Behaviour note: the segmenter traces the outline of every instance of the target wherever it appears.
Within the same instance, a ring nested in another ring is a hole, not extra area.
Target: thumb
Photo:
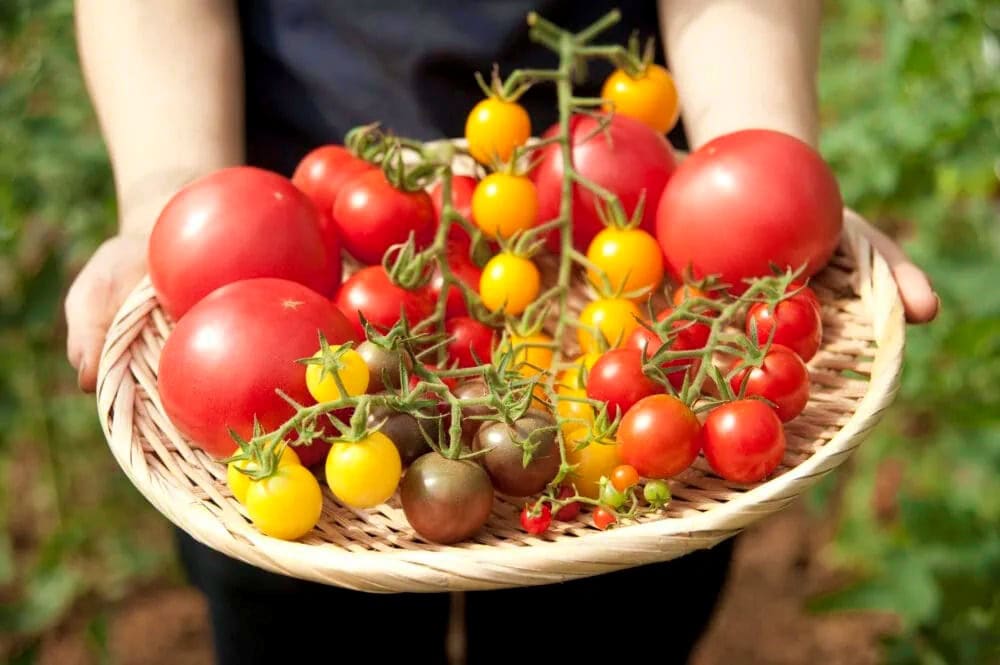
[[[68,293],[66,301],[67,335],[67,353],[70,364],[78,371],[78,382],[81,389],[92,393],[96,388],[99,359],[112,314],[108,309],[111,302],[109,284],[102,280],[96,280],[85,274],[81,274]]]

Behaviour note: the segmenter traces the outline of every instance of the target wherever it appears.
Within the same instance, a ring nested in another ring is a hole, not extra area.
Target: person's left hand
[[[927,276],[921,269],[911,262],[905,253],[895,241],[884,233],[865,221],[862,229],[870,243],[886,260],[898,285],[906,316],[907,322],[916,324],[927,323],[936,318],[940,305],[940,301]]]

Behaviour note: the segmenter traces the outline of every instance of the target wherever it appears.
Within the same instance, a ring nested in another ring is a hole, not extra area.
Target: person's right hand
[[[67,350],[69,362],[78,372],[78,383],[83,390],[91,392],[96,388],[98,362],[108,329],[115,314],[130,292],[146,272],[146,250],[148,239],[142,235],[118,235],[104,242],[93,255],[72,284],[66,297],[65,308],[68,329]]]

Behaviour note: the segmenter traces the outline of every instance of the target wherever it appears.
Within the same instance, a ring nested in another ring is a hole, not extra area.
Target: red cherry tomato
[[[651,233],[655,233],[655,213],[660,196],[675,168],[675,160],[670,145],[663,136],[640,122],[621,115],[614,115],[605,129],[601,132],[599,121],[592,116],[573,116],[569,129],[573,144],[572,158],[575,168],[584,176],[602,186],[619,198],[626,214],[631,216],[643,194],[645,201],[641,228]],[[552,144],[542,149],[539,163],[532,173],[538,192],[538,218],[541,223],[557,218],[561,201],[562,161],[559,144]],[[601,218],[599,201],[592,193],[574,185],[573,214],[573,232],[576,249],[585,252],[594,236],[605,227]],[[554,233],[549,239],[551,249],[558,249],[557,237]],[[547,139],[559,131],[554,125],[544,135]]]
[[[555,513],[555,519],[562,521],[571,521],[576,519],[580,513],[582,507],[580,501],[575,501],[565,505]],[[574,496],[576,492],[570,487],[565,485],[560,487],[557,497],[560,499],[565,499]]]
[[[639,474],[635,467],[628,464],[624,464],[617,467],[612,471],[611,482],[615,489],[620,492],[624,492],[639,483],[640,478]]]
[[[328,253],[320,230],[318,214],[308,198],[285,178],[275,173],[251,167],[235,167],[220,170],[192,182],[177,193],[167,204],[159,216],[150,236],[148,259],[150,277],[161,306],[175,319],[179,319],[197,302],[217,288],[233,282],[260,277],[273,277],[298,282],[329,298],[340,283],[341,266],[339,253]]]
[[[702,322],[679,320],[671,324],[672,329],[679,331],[671,344],[672,351],[689,351],[703,348],[707,342],[710,335],[710,328]],[[645,327],[639,326],[631,334],[624,344],[624,348],[630,348],[645,352],[648,359],[662,347],[663,342],[657,334]],[[701,362],[697,359],[678,358],[664,362],[661,366],[666,371],[668,379],[675,390],[680,390],[683,385],[685,374],[684,368],[688,368],[688,373],[697,372]],[[657,316],[657,321],[663,321],[674,311],[668,307]]]
[[[623,462],[634,467],[638,473],[647,478],[662,479],[674,476],[686,469],[694,462],[702,446],[701,425],[691,409],[675,397],[668,395],[653,395],[638,402],[626,413],[619,426],[616,437],[619,443],[619,453]]]
[[[733,393],[738,394],[742,386],[746,385],[745,397],[760,396],[774,404],[774,408],[781,421],[787,422],[798,416],[804,409],[808,401],[810,392],[810,382],[807,367],[799,356],[789,348],[778,344],[772,344],[759,367],[743,369],[730,380]]]
[[[678,282],[689,267],[696,280],[715,273],[738,294],[747,288],[743,279],[771,274],[771,265],[796,269],[804,266],[806,277],[815,273],[829,260],[839,241],[843,206],[838,184],[831,170],[813,148],[793,137],[772,130],[755,129],[736,132],[711,140],[685,159],[663,192],[657,211],[657,236],[664,251],[669,272]]]
[[[452,203],[455,210],[469,221],[474,223],[471,203],[473,193],[478,182],[475,178],[469,176],[455,175],[452,179]],[[467,248],[471,243],[471,239],[468,233],[461,225],[453,223],[449,228],[448,240],[450,244],[458,248]],[[441,182],[437,181],[430,187],[429,193],[435,213],[435,218],[440,221],[443,207]]]
[[[490,363],[493,350],[497,342],[497,334],[496,330],[470,317],[458,317],[446,321],[446,334],[453,339],[448,346],[448,352],[450,359],[457,362],[459,367],[472,367]]]
[[[478,292],[482,270],[474,265],[468,255],[466,249],[455,248],[454,252],[449,248],[448,259],[450,268],[454,275],[474,291]],[[468,313],[466,305],[460,289],[454,285],[449,287],[447,296],[446,315],[449,318],[464,316]],[[435,302],[440,296],[443,280],[439,270],[435,269],[435,272],[428,286],[430,296]]]
[[[609,351],[599,358],[589,372],[586,389],[588,397],[607,403],[609,416],[613,418],[618,413],[624,414],[637,402],[647,396],[663,392],[663,387],[642,373],[642,362],[641,353],[635,349],[620,348]]]
[[[292,177],[292,183],[302,191],[312,201],[320,215],[320,226],[329,251],[339,252],[339,240],[337,231],[333,221],[332,210],[337,195],[344,184],[361,173],[375,169],[374,165],[355,156],[345,147],[338,145],[326,145],[317,148],[307,154],[297,166]]]
[[[280,389],[303,405],[315,403],[307,388],[304,367],[295,361],[313,355],[318,347],[318,332],[322,332],[330,344],[339,344],[356,338],[346,318],[325,298],[303,286],[286,280],[263,278],[237,282],[218,289],[191,309],[178,323],[164,345],[159,361],[158,388],[166,414],[181,432],[209,454],[226,457],[237,448],[227,429],[231,428],[245,438],[251,437],[255,416],[266,431],[275,430],[295,413],[293,408],[274,391]],[[300,456],[314,446],[296,448]]]
[[[753,483],[764,479],[774,471],[782,460],[786,445],[785,434],[780,420],[771,408],[763,401],[750,399],[726,403],[710,412],[704,424],[703,431],[705,457],[714,471],[725,480],[741,483]]]
[[[532,506],[526,504],[520,513],[520,520],[522,527],[527,533],[535,535],[540,535],[549,529],[552,521],[552,513],[549,504],[543,504],[536,514],[532,514]]]
[[[381,170],[374,170],[357,176],[346,183],[338,194],[333,210],[333,218],[344,247],[353,257],[366,264],[373,265],[381,264],[383,256],[392,245],[403,243],[413,234],[418,248],[423,248],[432,242],[436,224],[433,206],[427,193],[423,191],[408,192],[393,187]]]
[[[605,530],[610,526],[617,522],[617,516],[610,510],[602,506],[595,509],[592,514],[593,521],[596,527],[601,530]]]
[[[774,310],[766,303],[755,303],[748,311],[746,321],[746,333],[751,335],[752,323],[756,324],[757,337],[762,345],[771,337],[773,343],[780,344],[791,349],[806,361],[810,360],[818,350],[822,339],[822,322],[818,308],[813,304],[818,301],[811,289],[805,287],[802,291],[791,297],[778,303]]]
[[[340,290],[336,299],[336,303],[355,329],[360,339],[364,337],[364,331],[360,321],[359,312],[378,330],[385,333],[400,320],[400,312],[404,312],[410,325],[414,326],[432,313],[432,305],[425,291],[410,291],[392,283],[383,267],[379,265],[362,268],[346,280]]]

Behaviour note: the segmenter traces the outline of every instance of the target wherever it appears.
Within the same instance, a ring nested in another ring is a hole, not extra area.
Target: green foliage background
[[[848,204],[902,237],[914,258],[930,272],[944,305],[935,325],[909,331],[906,373],[897,406],[855,459],[842,494],[821,486],[812,499],[821,510],[838,510],[839,528],[831,553],[837,563],[856,572],[856,584],[816,602],[818,610],[854,607],[890,609],[902,617],[902,633],[886,646],[886,659],[892,663],[973,664],[1000,661],[1000,379],[1000,5],[984,0],[843,0],[830,4],[824,34],[821,94],[825,128],[823,150],[838,172]],[[77,67],[70,0],[4,0],[0,7],[0,526],[0,650],[29,663],[38,637],[80,607],[91,617],[95,648],[101,650],[101,608],[142,585],[173,574],[169,531],[117,470],[103,443],[91,397],[77,394],[74,375],[65,362],[61,301],[70,279],[101,240],[114,230],[114,202],[107,160]],[[874,509],[873,494],[880,471],[890,467],[902,473],[891,511]]]

